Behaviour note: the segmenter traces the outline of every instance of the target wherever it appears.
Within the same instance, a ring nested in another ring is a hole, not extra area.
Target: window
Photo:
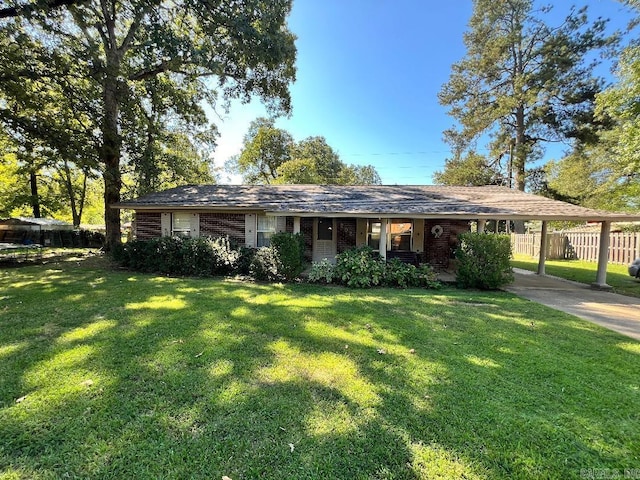
[[[177,236],[191,236],[191,223],[193,216],[191,213],[178,212],[172,214],[172,235]]]
[[[379,250],[380,246],[381,222],[377,221],[371,221],[368,223],[367,244],[368,246],[375,250]]]
[[[317,240],[326,240],[330,241],[333,240],[333,219],[320,218],[318,219]]]
[[[393,219],[389,225],[390,245],[392,251],[411,251],[411,244],[413,225],[411,220],[407,219]]]
[[[276,217],[272,216],[257,216],[257,247],[269,246],[271,237],[276,231]]]

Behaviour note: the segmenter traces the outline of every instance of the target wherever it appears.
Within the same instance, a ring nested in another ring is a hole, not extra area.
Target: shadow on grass
[[[0,276],[3,294],[0,319],[0,473],[30,477],[165,478],[357,478],[579,478],[581,468],[625,469],[638,462],[639,344],[573,318],[503,293],[446,291],[436,292],[377,290],[362,292],[304,286],[271,286],[204,280],[163,278],[68,265],[45,269],[33,267]]]

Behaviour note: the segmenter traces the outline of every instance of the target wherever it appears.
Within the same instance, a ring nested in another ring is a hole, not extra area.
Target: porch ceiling
[[[580,221],[629,221],[640,220],[640,213],[628,214],[589,209],[531,194],[495,186],[471,187],[381,185],[367,186],[303,185],[189,185],[154,193],[116,204],[113,208],[143,210],[190,210],[263,211],[274,215],[350,217],[406,217],[432,219],[452,218],[467,219],[575,220]]]

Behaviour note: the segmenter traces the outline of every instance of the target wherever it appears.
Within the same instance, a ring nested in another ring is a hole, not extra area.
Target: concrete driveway
[[[636,298],[590,288],[590,286],[550,276],[541,276],[526,270],[514,269],[515,280],[506,290],[525,298],[573,315],[636,339],[640,341],[640,298]]]

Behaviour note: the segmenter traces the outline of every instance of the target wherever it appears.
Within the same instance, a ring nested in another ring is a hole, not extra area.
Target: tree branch
[[[5,18],[11,18],[26,15],[41,9],[45,11],[48,11],[67,6],[81,3],[87,0],[43,0],[32,5],[32,3],[20,6],[8,7],[0,9],[0,19]]]

